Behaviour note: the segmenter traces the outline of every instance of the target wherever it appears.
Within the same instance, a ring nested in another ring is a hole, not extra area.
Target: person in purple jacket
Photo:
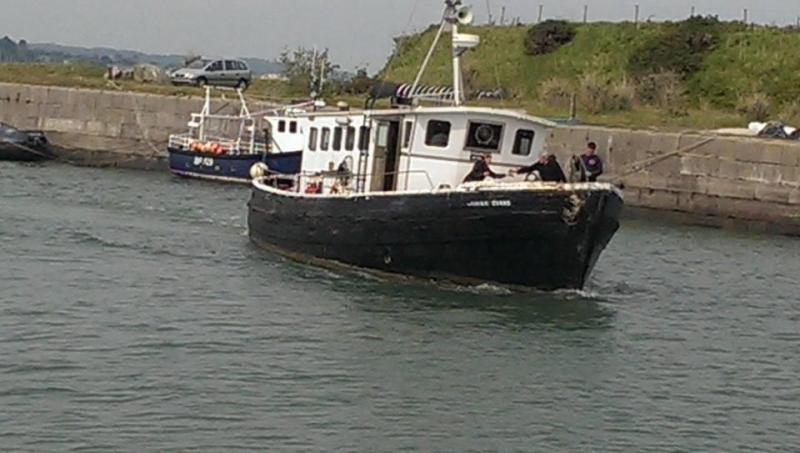
[[[579,158],[574,158],[574,166],[580,177],[580,182],[596,182],[599,176],[603,174],[603,163],[601,158],[596,154],[597,146],[595,142],[589,142],[585,151]]]

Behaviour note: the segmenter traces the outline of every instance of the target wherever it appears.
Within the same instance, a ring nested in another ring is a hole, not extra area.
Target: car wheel
[[[245,90],[247,89],[248,85],[248,84],[247,80],[243,79],[240,79],[236,85],[236,88],[244,91]]]
[[[197,86],[200,87],[204,87],[206,86],[208,82],[206,78],[202,77],[199,77],[197,81]]]

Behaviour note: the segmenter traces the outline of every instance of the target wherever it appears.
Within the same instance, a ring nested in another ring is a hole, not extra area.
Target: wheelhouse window
[[[369,146],[370,136],[371,132],[371,128],[367,126],[361,126],[359,133],[359,141],[358,148],[360,151],[364,151],[368,150]]]
[[[321,151],[328,151],[328,150],[330,146],[330,128],[326,127],[325,127],[323,128],[322,128],[320,148]]]
[[[280,120],[278,123],[278,132],[281,133],[285,132],[286,128],[286,123],[284,120]]]
[[[386,148],[388,146],[389,132],[389,128],[388,124],[383,123],[379,123],[376,135],[376,147]]]
[[[407,121],[404,123],[403,142],[402,147],[405,149],[409,148],[411,139],[411,134],[413,126],[413,124],[411,121]]]
[[[292,133],[297,133],[297,121],[291,121],[289,124],[289,132]]]
[[[519,129],[518,131],[517,129],[514,145],[512,152],[513,155],[524,156],[528,156],[531,154],[535,133],[533,130]]]
[[[333,146],[333,150],[336,151],[341,151],[342,140],[343,136],[343,128],[341,127],[337,127],[334,129]]]
[[[348,151],[353,151],[355,146],[355,139],[356,131],[354,127],[348,126],[346,130],[345,145],[345,149]]]
[[[426,145],[434,147],[447,147],[449,143],[449,139],[451,127],[451,123],[446,121],[434,120],[430,120],[427,125],[426,136]]]
[[[309,136],[309,142],[308,147],[310,151],[316,151],[317,147],[318,134],[318,130],[315,126],[310,129]]]
[[[469,122],[465,149],[474,150],[486,152],[486,151],[495,153],[500,152],[500,148],[502,140],[503,130],[504,125],[480,122]]]

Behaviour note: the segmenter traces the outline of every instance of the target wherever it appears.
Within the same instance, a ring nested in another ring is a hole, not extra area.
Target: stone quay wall
[[[202,110],[203,97],[182,97],[106,90],[93,90],[48,86],[38,86],[0,83],[0,120],[19,128],[43,130],[52,144],[63,151],[64,160],[85,165],[102,166],[106,165],[139,168],[164,168],[166,160],[166,147],[169,135],[185,131],[191,114]],[[219,114],[238,113],[238,97],[232,92],[227,94],[228,99],[213,99],[211,111]],[[250,108],[254,111],[273,107],[264,103],[251,103]]]
[[[588,141],[596,142],[606,165],[606,177],[623,186],[627,206],[691,216],[692,221],[718,225],[747,223],[760,228],[791,234],[800,234],[800,143],[786,141],[695,133],[669,133],[580,126],[553,129],[547,141],[547,150],[557,154],[562,163],[568,162],[569,157],[582,151]],[[201,97],[178,97],[136,93],[0,83],[0,120],[20,128],[44,130],[53,144],[64,150],[65,161],[101,167],[105,165],[164,169],[168,135],[186,130],[190,114],[201,109],[203,101]],[[213,99],[212,112],[235,113],[238,108],[235,94],[226,99]],[[265,110],[275,106],[255,103],[250,110]]]
[[[693,222],[724,226],[746,223],[756,228],[780,233],[800,235],[800,143],[783,140],[696,133],[669,133],[590,127],[567,127],[553,131],[548,139],[548,151],[555,153],[563,163],[572,155],[581,153],[589,141],[597,142],[599,154],[605,161],[606,178],[624,186],[625,205],[681,214],[691,214]]]

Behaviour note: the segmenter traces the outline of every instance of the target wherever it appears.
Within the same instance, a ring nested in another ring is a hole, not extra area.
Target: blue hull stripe
[[[259,162],[263,162],[274,172],[285,174],[295,174],[300,172],[302,151],[273,154],[268,154],[225,156],[207,155],[179,150],[169,149],[169,168],[173,173],[183,176],[224,181],[239,181],[246,182],[250,181],[250,170],[253,165]]]

